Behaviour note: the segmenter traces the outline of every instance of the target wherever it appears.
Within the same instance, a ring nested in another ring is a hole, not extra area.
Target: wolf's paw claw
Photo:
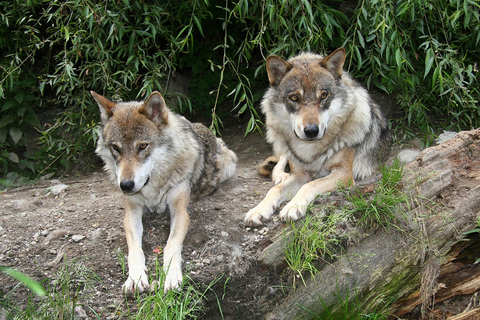
[[[164,293],[166,293],[171,290],[179,288],[182,285],[183,279],[181,271],[171,270],[169,270],[166,276],[164,286]]]
[[[284,221],[295,221],[304,217],[305,216],[305,212],[306,210],[302,207],[304,206],[297,205],[299,206],[295,205],[291,206],[292,205],[286,205],[280,212],[279,217]]]
[[[281,172],[275,172],[275,170],[272,174],[272,180],[275,186],[285,181],[290,175],[289,173]]]
[[[248,226],[255,227],[263,225],[263,220],[262,222],[263,216],[261,215],[259,215],[255,217],[249,217],[247,216],[244,221],[245,225]]]
[[[149,289],[150,287],[149,283],[148,282],[148,278],[145,272],[143,272],[143,273],[137,276],[129,276],[128,278],[122,287],[122,291],[123,290],[125,294],[134,294],[137,290],[137,292],[141,293]],[[133,280],[136,279],[138,280]]]

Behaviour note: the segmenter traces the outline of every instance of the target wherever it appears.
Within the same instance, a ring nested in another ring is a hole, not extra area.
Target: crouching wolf
[[[221,139],[217,138],[203,125],[192,123],[168,109],[163,98],[159,92],[154,92],[143,102],[121,102],[115,103],[92,91],[91,93],[99,106],[101,114],[102,131],[99,137],[96,152],[104,160],[106,170],[114,181],[124,193],[126,211],[124,219],[124,225],[128,249],[128,263],[129,275],[123,287],[125,293],[142,292],[150,287],[146,272],[145,258],[142,248],[142,216],[145,207],[152,211],[163,212],[168,208],[170,213],[170,231],[167,243],[164,249],[164,268],[166,276],[164,286],[165,292],[182,284],[181,251],[190,221],[187,209],[192,194],[205,195],[212,193],[219,184],[235,174],[237,158],[233,151],[229,150]]]
[[[279,159],[272,172],[272,179],[276,185],[269,191],[263,201],[247,213],[245,220],[246,225],[257,226],[270,219],[274,211],[289,197],[294,196],[278,214],[282,220],[297,220],[305,215],[308,205],[320,194],[334,190],[339,183],[348,184],[371,175],[378,168],[378,163],[388,155],[390,144],[387,121],[376,104],[371,99],[366,90],[343,71],[346,53],[342,47],[326,57],[310,53],[303,53],[287,61],[274,56],[268,57],[266,65],[270,87],[265,94],[261,106],[266,117],[267,139],[273,146],[274,152]],[[285,169],[288,165],[291,170],[288,174]]]

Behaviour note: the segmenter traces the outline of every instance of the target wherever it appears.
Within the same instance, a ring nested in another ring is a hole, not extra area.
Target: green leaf
[[[12,127],[11,129],[10,127],[9,133],[11,137],[15,144],[17,144],[20,139],[22,138],[23,134],[23,133],[20,129],[16,127]]]
[[[31,125],[35,127],[40,128],[41,126],[41,124],[37,116],[34,111],[30,111],[25,115],[24,120]]]
[[[15,99],[20,105],[23,101],[24,97],[25,94],[22,92],[18,93],[16,96],[15,94]]]
[[[402,63],[402,56],[400,48],[397,48],[397,49],[395,53],[395,57],[396,63],[398,67],[401,67]]]
[[[3,116],[0,120],[0,128],[2,128],[9,124],[13,122],[13,118],[12,116],[7,114],[8,115]]]
[[[3,113],[3,111],[11,109],[15,104],[13,100],[7,100],[3,106],[1,110]]]
[[[8,156],[8,159],[13,162],[15,163],[19,163],[20,159],[19,161],[19,158],[17,154],[13,152],[10,152]]]
[[[430,71],[434,62],[434,54],[432,49],[430,48],[431,49],[427,50],[425,60],[425,67],[424,80]]]
[[[357,46],[354,46],[354,48],[357,58],[357,64],[358,62],[357,69],[360,70],[361,68],[363,63],[362,56],[360,52],[360,51]]]
[[[305,6],[305,8],[310,18],[310,19],[314,19],[312,8],[310,4],[309,0],[305,0],[307,1],[303,1],[303,3]]]
[[[45,296],[46,294],[46,290],[37,282],[33,280],[24,274],[18,271],[4,266],[0,266],[0,270],[26,285],[29,289],[33,291],[36,295],[41,296]]]
[[[200,21],[197,16],[194,15],[193,17],[194,21],[202,36],[203,38],[204,36],[202,26]]]
[[[358,39],[360,44],[363,47],[361,48],[365,48],[365,41],[363,36],[360,31],[361,30],[357,30]]]

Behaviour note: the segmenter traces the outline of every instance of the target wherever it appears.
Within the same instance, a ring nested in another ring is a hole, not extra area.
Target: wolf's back
[[[217,138],[209,129],[202,124],[198,123],[192,123],[192,128],[200,141],[200,143],[204,145],[204,164],[203,175],[201,176],[194,189],[200,196],[211,194],[216,189],[219,184],[232,177],[235,173],[236,169],[237,157],[235,153],[229,149],[221,138]]]

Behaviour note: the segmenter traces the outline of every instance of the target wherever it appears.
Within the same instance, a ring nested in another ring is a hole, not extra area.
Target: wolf
[[[348,74],[342,70],[347,53],[344,48],[339,48],[326,57],[308,52],[302,53],[286,61],[276,56],[268,56],[266,66],[270,86],[264,95],[261,105],[267,128],[267,141],[272,144],[277,163],[271,172],[275,186],[269,190],[265,198],[255,207],[248,212],[245,218],[245,225],[258,226],[269,220],[276,209],[290,197],[294,196],[280,211],[279,215],[282,220],[296,220],[304,216],[310,203],[320,194],[332,191],[340,184],[354,184],[354,179],[362,179],[372,175],[389,153],[391,142],[388,123],[377,104],[372,100],[367,91]]]
[[[234,152],[228,149],[222,139],[216,138],[203,124],[193,123],[169,110],[161,94],[155,90],[145,101],[135,102],[113,102],[91,90],[91,94],[98,104],[101,116],[101,132],[98,139],[96,151],[105,164],[105,168],[114,182],[124,194],[125,206],[124,226],[128,248],[128,265],[129,275],[123,286],[124,293],[142,292],[150,288],[146,272],[145,257],[142,248],[142,215],[145,209],[162,213],[168,209],[170,216],[170,233],[164,250],[165,292],[178,287],[182,284],[181,251],[190,221],[187,209],[191,196],[207,195],[213,192],[219,184],[233,176],[236,170],[237,157]]]

